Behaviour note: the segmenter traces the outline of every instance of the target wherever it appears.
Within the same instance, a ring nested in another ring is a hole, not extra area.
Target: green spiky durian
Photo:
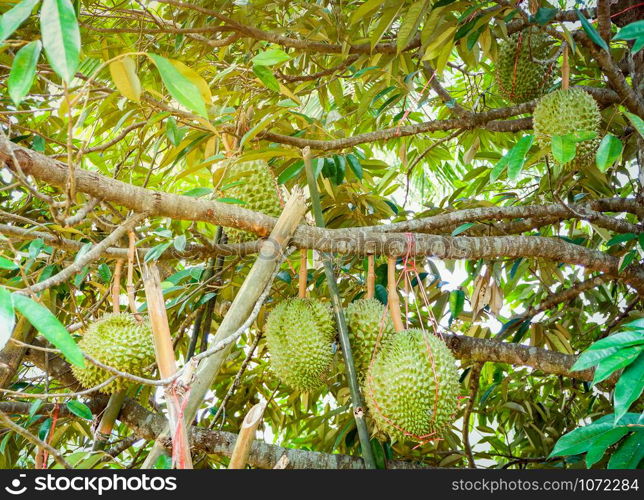
[[[355,368],[361,378],[365,376],[375,350],[379,350],[389,339],[394,333],[393,325],[390,316],[381,302],[373,298],[355,300],[346,307],[346,316],[349,336]]]
[[[313,390],[321,386],[329,373],[334,359],[334,351],[333,344],[336,333],[332,313],[328,305],[316,299],[295,298],[284,301],[277,305],[268,317],[265,331],[272,369],[281,381],[293,389],[304,391]]]
[[[243,202],[241,207],[275,217],[279,216],[281,212],[281,206],[276,179],[266,162],[258,160],[226,165],[222,183],[222,196]],[[239,243],[253,240],[258,237],[252,233],[234,228],[225,228],[229,243]]]
[[[433,433],[440,434],[452,425],[457,409],[457,399],[459,392],[459,379],[455,364],[455,358],[442,340],[438,337],[418,329],[410,329],[395,333],[377,355],[369,370],[366,381],[365,396],[371,417],[375,420],[377,428],[386,433],[394,440],[404,439],[406,435],[413,438],[426,437]]]
[[[130,314],[106,314],[100,319],[90,325],[79,342],[79,347],[86,353],[101,362],[116,369],[138,376],[143,376],[146,367],[155,362],[155,354],[152,334],[149,322],[145,321],[140,323]],[[111,373],[98,367],[87,360],[83,369],[73,364],[72,369],[74,375],[83,387],[89,388],[98,385],[111,377]],[[99,390],[107,394],[124,390],[131,382],[122,378],[118,378]]]
[[[591,95],[583,90],[575,88],[558,90],[543,97],[536,106],[533,115],[533,124],[536,140],[541,148],[551,146],[551,137],[583,132],[593,132],[597,135],[591,139],[578,142],[576,157],[565,166],[572,169],[578,169],[595,164],[595,156],[600,140],[598,136],[601,117],[597,103]]]
[[[554,76],[553,63],[548,60],[552,39],[546,34],[536,28],[530,28],[511,35],[507,41],[503,41],[499,46],[498,59],[495,71],[496,82],[500,93],[507,99],[515,103],[520,103],[541,97],[552,83]]]

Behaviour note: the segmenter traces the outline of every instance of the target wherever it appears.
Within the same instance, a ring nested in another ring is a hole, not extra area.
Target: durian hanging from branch
[[[500,44],[495,73],[498,91],[507,99],[516,104],[523,103],[542,96],[547,92],[553,81],[556,57],[551,57],[551,49],[554,40],[548,35],[535,27],[531,27],[513,34],[508,39]]]
[[[449,429],[454,420],[458,407],[459,384],[455,358],[439,336],[421,329],[404,329],[397,299],[397,283],[395,277],[395,259],[389,259],[389,306],[396,332],[384,344],[371,363],[366,378],[365,395],[370,414],[379,430],[394,440],[411,440],[423,442],[436,438]]]

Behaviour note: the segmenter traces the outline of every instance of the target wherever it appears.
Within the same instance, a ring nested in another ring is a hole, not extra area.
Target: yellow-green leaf
[[[135,61],[129,55],[109,63],[109,68],[112,79],[119,92],[125,97],[135,102],[140,102],[140,98],[142,91],[141,84],[137,74],[136,65]]]

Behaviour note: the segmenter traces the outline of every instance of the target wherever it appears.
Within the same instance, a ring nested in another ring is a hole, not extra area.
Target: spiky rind
[[[142,377],[145,373],[145,368],[155,361],[155,354],[152,334],[149,322],[146,321],[139,323],[131,314],[107,314],[89,326],[78,344],[82,351],[101,362],[118,370]],[[94,387],[105,381],[113,375],[109,372],[98,367],[87,360],[83,369],[73,364],[72,369],[75,378],[86,388]],[[123,378],[118,378],[99,390],[108,394],[118,392],[127,388],[131,382]]]
[[[295,298],[284,301],[277,305],[268,317],[265,330],[271,366],[278,378],[292,389],[303,391],[309,391],[319,388],[329,374],[334,358],[333,344],[335,336],[335,326],[330,306],[316,299]]]
[[[553,136],[560,136],[584,131],[599,134],[601,115],[597,103],[591,95],[582,89],[572,88],[558,90],[543,97],[536,106],[533,115],[533,126],[536,138],[540,147],[546,147],[551,146],[551,140]],[[570,169],[578,169],[595,164],[596,151],[600,142],[600,137],[595,138],[577,143],[577,150],[575,158],[565,166]]]
[[[257,160],[231,164],[221,168],[226,168],[222,183],[223,189],[220,193],[223,197],[241,201],[244,208],[275,217],[280,216],[281,208],[276,179],[266,162]],[[252,233],[234,228],[225,228],[229,243],[239,243],[253,240],[258,237]]]
[[[365,376],[373,355],[384,345],[394,333],[392,321],[384,305],[375,298],[354,300],[346,307],[347,326],[355,368],[360,378]]]
[[[499,47],[498,59],[495,71],[496,82],[500,93],[507,99],[517,104],[541,97],[548,90],[554,78],[553,63],[548,60],[552,40],[548,35],[533,27],[511,35],[508,40],[502,42]]]
[[[418,329],[410,329],[394,334],[377,355],[369,370],[366,381],[365,397],[370,413],[379,429],[387,434],[394,440],[409,438],[418,440],[426,439],[434,433],[439,435],[451,426],[454,420],[457,409],[457,400],[459,392],[459,382],[454,357],[443,341],[438,337]]]

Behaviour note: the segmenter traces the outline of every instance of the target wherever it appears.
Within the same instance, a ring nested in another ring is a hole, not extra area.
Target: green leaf
[[[490,173],[490,182],[493,182],[497,180],[503,172],[508,164],[509,163],[511,150],[510,150],[498,161]]]
[[[588,450],[586,456],[586,464],[589,469],[591,467],[602,458],[609,447],[621,439],[627,434],[629,433],[629,429],[625,427],[611,429],[598,438],[593,439],[591,446]]]
[[[47,418],[41,425],[38,432],[38,436],[41,441],[46,441],[48,435],[52,425],[52,418]]]
[[[157,245],[151,248],[146,254],[144,258],[144,262],[148,262],[157,260],[165,251],[169,247],[172,245],[172,242],[166,242]]]
[[[636,469],[644,457],[644,433],[640,432],[635,432],[628,437],[611,457],[608,464],[608,469]]]
[[[644,47],[644,20],[638,20],[621,28],[614,38],[616,40],[633,40],[635,41],[631,52],[634,54]]]
[[[644,343],[644,333],[635,331],[623,331],[609,336],[594,343],[586,350],[589,351],[601,350],[612,347],[618,347],[623,348]]]
[[[452,319],[456,319],[461,312],[463,311],[465,299],[465,295],[463,290],[453,290],[450,294],[449,301],[449,305]]]
[[[111,280],[112,274],[110,269],[108,265],[104,263],[101,263],[98,267],[98,272],[101,279],[104,283],[109,283]]]
[[[14,262],[10,260],[0,256],[0,269],[13,270],[19,269],[19,266]]]
[[[466,231],[475,225],[475,223],[464,223],[456,228],[452,231],[451,236],[456,236]]]
[[[632,124],[637,130],[639,134],[643,137],[644,137],[644,120],[643,120],[638,116],[634,114],[627,112],[623,113],[628,117]]]
[[[351,169],[358,179],[363,180],[363,169],[361,164],[358,158],[354,154],[350,153],[346,155],[346,159]]]
[[[51,67],[68,85],[74,77],[79,63],[80,49],[81,42],[79,29],[74,8],[70,0],[44,0],[40,13],[41,32],[44,49]]]
[[[590,39],[597,45],[603,49],[607,52],[609,51],[608,46],[604,40],[595,29],[584,16],[579,9],[575,9],[577,16],[581,23],[583,29]]]
[[[623,415],[627,412],[630,406],[641,394],[644,387],[644,353],[640,353],[636,361],[627,367],[624,371],[616,384],[614,394],[615,421],[618,422]]]
[[[540,7],[534,15],[529,16],[529,21],[543,26],[547,24],[557,15],[558,9],[554,8]]]
[[[170,141],[174,146],[179,146],[186,132],[185,128],[178,128],[176,121],[173,117],[169,117],[166,121],[166,135]]]
[[[2,350],[9,340],[12,334],[15,323],[15,316],[13,302],[11,293],[5,289],[0,287],[0,350]]]
[[[577,428],[561,437],[557,442],[549,457],[573,455],[584,453],[588,451],[593,445],[593,443],[604,438],[608,434],[615,429],[613,422],[608,419],[602,418],[586,426]]]
[[[0,20],[0,43],[12,35],[17,28],[30,16],[34,8],[39,2],[39,0],[22,0],[12,8],[3,14]]]
[[[36,72],[36,66],[41,50],[41,45],[40,41],[33,41],[23,47],[16,53],[7,82],[9,94],[15,105],[19,105],[31,88]]]
[[[86,405],[79,401],[74,400],[67,402],[66,406],[71,413],[87,420],[93,420],[93,415],[91,409]]]
[[[596,164],[600,171],[604,172],[621,156],[623,149],[622,141],[610,133],[605,135],[600,144],[596,154]]]
[[[522,170],[525,163],[527,153],[533,143],[534,137],[533,135],[526,135],[519,140],[509,153],[510,157],[508,161],[508,180],[514,181],[518,177]]]
[[[417,1],[410,5],[398,30],[396,42],[397,44],[397,51],[400,53],[405,49],[416,32],[423,18],[427,4],[427,0]]]
[[[637,238],[637,235],[633,233],[623,233],[615,236],[610,239],[606,244],[608,247],[621,243],[633,240]]]
[[[570,134],[559,136],[553,136],[551,139],[551,152],[556,161],[563,165],[573,160],[576,155],[576,142]]]
[[[333,160],[335,164],[335,174],[336,172],[335,181],[336,185],[340,185],[343,181],[345,176],[346,168],[346,160],[344,156],[338,155],[334,155]]]
[[[69,362],[80,367],[85,367],[83,355],[79,347],[65,327],[60,322],[47,308],[27,297],[20,294],[14,293],[12,297],[15,309],[19,311],[45,338],[62,352]]]
[[[176,250],[180,252],[184,252],[187,243],[186,236],[182,234],[182,235],[177,236],[173,241],[173,245]]]
[[[639,345],[619,350],[613,354],[601,360],[597,366],[594,374],[594,378],[591,384],[595,385],[609,377],[614,372],[623,368],[633,362],[644,349],[644,346]]]
[[[207,119],[207,114],[206,105],[202,95],[198,87],[187,78],[167,59],[161,56],[150,53],[148,55],[156,66],[164,84],[171,96],[184,107]]]
[[[185,196],[194,197],[198,198],[204,196],[213,192],[213,190],[209,188],[201,187],[197,188],[194,188],[187,191],[182,194]]]
[[[291,59],[292,58],[281,49],[274,48],[261,52],[251,59],[251,61],[254,65],[263,66],[270,66],[282,63]]]
[[[276,92],[280,91],[279,83],[273,73],[268,67],[261,65],[253,65],[253,72],[267,88]]]
[[[298,160],[288,167],[279,175],[278,180],[278,184],[284,184],[290,180],[296,177],[304,168],[304,164],[302,160]]]

